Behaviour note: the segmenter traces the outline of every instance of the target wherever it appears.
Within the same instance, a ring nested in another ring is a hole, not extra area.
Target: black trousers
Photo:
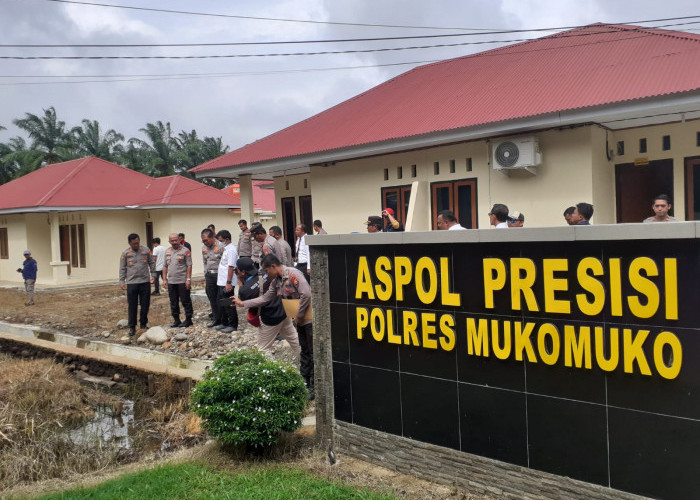
[[[306,263],[296,263],[295,268],[301,272],[307,281],[309,284],[310,282],[310,277],[307,273],[308,264]]]
[[[312,323],[304,325],[296,325],[299,343],[301,348],[300,359],[300,373],[305,380],[308,387],[314,387],[314,369],[313,346],[313,336]]]
[[[168,283],[168,289],[171,313],[173,317],[179,320],[180,311],[179,302],[182,302],[186,318],[191,318],[193,315],[193,309],[190,291],[186,287],[185,283],[175,284]]]
[[[154,293],[160,293],[160,283],[161,273],[162,272],[158,271],[153,274],[154,280]]]
[[[213,273],[205,272],[205,291],[210,304],[213,319],[216,320],[219,318],[219,308],[217,303],[218,293],[218,288],[217,283],[218,273]]]
[[[136,326],[137,307],[138,307],[139,302],[141,307],[139,322],[140,327],[145,328],[148,322],[148,314],[150,306],[150,282],[143,282],[145,283],[127,284],[128,321],[130,329],[131,328]]]
[[[229,299],[227,305],[224,305],[224,299],[228,299],[234,295],[235,291],[235,287],[232,287],[231,292],[226,292],[225,286],[218,286],[218,296],[219,316],[214,318],[218,320],[217,321],[226,326],[230,326],[237,330],[238,330],[238,312],[235,306]]]

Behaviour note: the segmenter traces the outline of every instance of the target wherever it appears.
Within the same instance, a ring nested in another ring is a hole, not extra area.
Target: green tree
[[[229,152],[229,146],[223,144],[221,137],[216,138],[212,137],[205,137],[203,140],[203,154],[201,160],[198,164],[201,164],[205,162],[219,157]],[[211,178],[206,179],[200,179],[201,182],[219,189],[226,187],[232,183],[231,179]]]
[[[24,138],[18,136],[10,139],[7,144],[0,144],[0,183],[4,183],[31,172],[41,167],[44,161],[44,153],[38,150],[28,148]]]
[[[29,113],[25,113],[25,118],[12,120],[15,125],[26,132],[32,141],[31,149],[40,151],[43,155],[42,161],[49,163],[55,163],[69,159],[70,153],[72,146],[70,133],[66,131],[65,122],[58,120],[54,107],[50,107],[43,110],[45,115],[39,116]]]
[[[176,143],[178,151],[176,156],[178,161],[176,169],[179,174],[194,178],[194,176],[189,170],[205,162],[223,155],[228,152],[229,147],[224,145],[221,138],[207,137],[200,139],[197,135],[196,130],[189,132],[181,131],[176,138]],[[228,185],[227,181],[222,179],[196,179],[206,184],[218,188],[222,188]]]
[[[115,148],[122,141],[124,141],[124,136],[113,129],[110,129],[101,135],[101,128],[99,122],[95,120],[82,119],[82,127],[74,127],[71,131],[75,148],[77,152],[80,156],[95,156],[110,161],[115,160]]]
[[[147,123],[145,128],[138,129],[147,136],[147,141],[136,138],[129,139],[129,143],[135,147],[142,150],[141,160],[146,161],[139,170],[147,174],[155,177],[159,177],[171,175],[175,174],[177,143],[172,136],[171,126],[169,122],[163,124],[160,120],[155,123]]]

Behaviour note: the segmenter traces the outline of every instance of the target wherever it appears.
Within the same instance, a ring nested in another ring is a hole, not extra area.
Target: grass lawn
[[[318,478],[298,469],[278,467],[262,469],[254,472],[239,474],[217,470],[195,462],[175,465],[167,465],[124,476],[90,488],[74,490],[38,497],[42,500],[144,500],[171,500],[175,499],[196,500],[230,499],[241,500],[346,499],[379,500],[393,500],[393,496],[354,489],[348,486]]]

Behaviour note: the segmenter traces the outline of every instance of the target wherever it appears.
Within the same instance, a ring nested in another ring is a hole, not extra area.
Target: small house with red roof
[[[0,281],[22,281],[16,270],[21,263],[23,250],[29,249],[39,264],[38,283],[59,285],[117,280],[119,255],[128,246],[127,235],[131,233],[140,234],[142,245],[150,243],[153,237],[159,237],[167,248],[169,232],[185,233],[193,248],[193,274],[202,273],[202,260],[199,253],[201,229],[212,223],[219,229],[228,229],[234,236],[238,230],[236,224],[239,217],[230,212],[240,210],[240,199],[217,189],[178,175],[155,178],[95,157],[88,157],[47,166],[0,186]]]
[[[636,26],[595,24],[500,48],[420,66],[305,120],[194,168],[197,177],[231,177],[248,186],[251,179],[274,179],[277,210],[286,235],[297,222],[321,219],[329,232],[363,231],[367,215],[378,215],[383,207],[392,207],[408,231],[435,230],[438,211],[451,209],[464,227],[489,228],[489,208],[497,202],[524,213],[527,227],[564,225],[562,213],[568,207],[582,201],[594,204],[593,224],[639,222],[652,214],[652,197],[664,192],[673,198],[673,215],[680,220],[700,220],[700,34]],[[245,204],[248,194],[243,189],[240,197]]]

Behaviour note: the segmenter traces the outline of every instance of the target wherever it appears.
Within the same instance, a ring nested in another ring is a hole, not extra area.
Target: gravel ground
[[[7,322],[31,324],[59,332],[107,342],[124,343],[129,341],[127,327],[118,327],[119,321],[127,319],[127,306],[125,292],[116,285],[97,286],[57,290],[40,289],[37,293],[34,306],[23,306],[26,299],[24,292],[18,288],[0,288],[0,318]],[[151,306],[149,314],[149,327],[163,326],[169,339],[159,346],[145,342],[137,343],[142,347],[158,351],[171,353],[190,358],[212,360],[234,349],[255,349],[257,344],[257,328],[247,324],[245,309],[239,308],[239,331],[229,334],[223,334],[206,326],[210,321],[208,317],[210,310],[209,304],[204,295],[202,282],[193,284],[194,326],[187,328],[168,328],[172,321],[167,293],[151,297]],[[272,357],[279,360],[293,363],[292,351],[286,341],[274,342]]]

